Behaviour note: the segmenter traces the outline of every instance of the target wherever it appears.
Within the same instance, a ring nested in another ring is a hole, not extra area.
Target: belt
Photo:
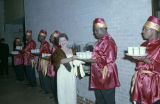
[[[132,94],[133,90],[135,86],[135,82],[137,75],[138,72],[149,74],[156,74],[154,72],[147,70],[140,70],[136,71],[132,79],[131,94]],[[136,104],[136,101],[133,101],[134,104]]]
[[[136,71],[132,79],[132,81],[131,92],[132,94],[135,84],[135,82],[137,75],[138,72],[149,74],[155,74],[151,71],[147,70],[139,70],[137,71]]]

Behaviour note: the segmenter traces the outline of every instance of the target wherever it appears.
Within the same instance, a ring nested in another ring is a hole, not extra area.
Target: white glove
[[[80,73],[81,77],[84,77],[85,75],[82,64],[86,63],[85,62],[78,60],[74,60],[73,63],[74,67],[74,71],[73,69],[75,75],[77,76],[77,68],[79,65],[80,69]]]

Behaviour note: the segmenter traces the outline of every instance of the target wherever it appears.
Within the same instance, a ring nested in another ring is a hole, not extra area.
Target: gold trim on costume
[[[51,34],[51,36],[56,37],[58,37],[59,34],[58,34],[54,32],[54,33]]]
[[[136,71],[132,79],[131,91],[131,95],[135,86],[135,82],[137,75],[138,72],[151,74],[155,74],[151,71],[147,70],[140,70]],[[136,101],[133,101],[134,104],[136,104]]]
[[[31,35],[33,34],[31,33],[26,33],[26,35],[30,36]]]
[[[106,28],[108,26],[104,23],[95,23],[94,26],[96,28]]]
[[[132,94],[135,84],[135,82],[137,75],[138,72],[151,74],[155,74],[151,71],[147,70],[139,70],[137,71],[136,71],[132,79],[132,81],[131,92]]]
[[[40,33],[41,36],[46,36],[48,34]]]
[[[48,69],[48,67],[49,61],[44,59],[41,59],[40,64],[42,69],[42,73],[45,77],[46,76]]]
[[[104,83],[104,80],[107,74],[108,70],[107,65],[105,65],[103,69],[102,76],[102,83]]]
[[[36,63],[34,59],[31,59],[31,64],[33,69],[35,64]]]
[[[22,41],[20,39],[16,39],[16,42]]]
[[[160,32],[160,26],[157,24],[150,21],[147,21],[144,26],[154,29]]]

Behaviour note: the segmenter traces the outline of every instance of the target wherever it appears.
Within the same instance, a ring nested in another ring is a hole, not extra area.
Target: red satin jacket
[[[25,47],[25,49],[24,47],[22,51],[24,59],[24,64],[25,66],[30,65],[32,64],[28,62],[31,60],[29,59],[35,59],[35,55],[31,54],[31,50],[34,49],[36,49],[36,44],[34,40],[30,39],[30,41],[29,39]]]
[[[96,63],[94,64],[92,64],[91,69],[91,88],[100,89],[109,89],[117,87],[115,86],[120,86],[120,83],[118,79],[118,74],[117,67],[115,62],[117,57],[117,47],[115,42],[109,34],[105,34],[101,39],[97,41],[94,47],[93,53],[92,54],[92,58],[96,60]],[[102,75],[104,66],[106,66],[107,64],[108,71],[106,77],[104,79],[104,84],[102,80]]]
[[[15,66],[23,64],[23,55],[21,51],[15,49],[15,51],[18,51],[20,53],[18,55],[14,55],[14,64]],[[18,45],[21,46],[23,45]]]
[[[41,43],[40,48],[40,53],[38,61],[38,71],[42,71],[41,65],[40,64],[41,60],[42,56],[41,58],[43,52],[44,53],[52,53],[50,51],[50,47],[49,43],[45,40]]]
[[[140,45],[146,47],[146,53],[149,55],[145,56],[150,60],[150,64],[146,64],[145,62],[139,61],[136,66],[136,70],[140,70],[140,69],[144,70],[148,70],[154,73],[155,74],[150,74],[138,72],[135,82],[135,87],[134,85],[133,93],[131,95],[132,100],[139,102],[140,102],[141,99],[142,104],[151,104],[159,100],[160,100],[160,39],[157,38],[157,39],[152,40],[151,42],[147,41]]]
[[[47,75],[50,77],[54,77],[56,74],[56,72],[52,63],[52,56],[50,59]],[[58,47],[55,45],[53,45],[51,52],[52,55]]]

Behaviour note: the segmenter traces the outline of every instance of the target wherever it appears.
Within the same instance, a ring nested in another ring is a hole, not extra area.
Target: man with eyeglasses
[[[134,76],[132,81],[131,94],[131,98],[134,102],[134,104],[160,104],[159,99],[160,101],[160,40],[158,37],[158,32],[160,32],[160,19],[157,18],[151,15],[143,27],[142,34],[143,37],[146,41],[140,45],[147,48],[146,49],[147,56],[135,56],[132,58],[138,60],[136,67],[136,72]]]

